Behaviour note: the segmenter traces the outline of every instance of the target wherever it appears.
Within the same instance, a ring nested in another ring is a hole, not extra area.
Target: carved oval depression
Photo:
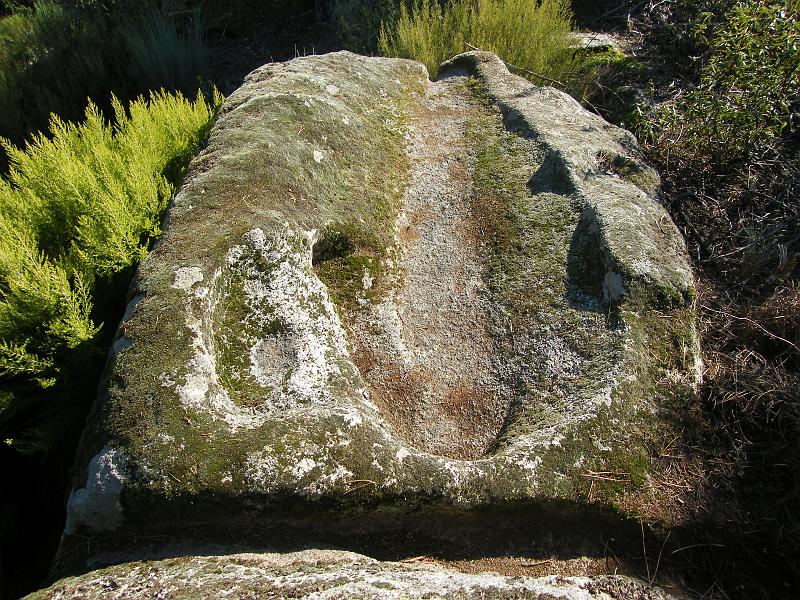
[[[393,281],[389,291],[376,299],[361,298],[355,310],[343,310],[352,348],[352,356],[380,413],[400,440],[417,451],[454,459],[476,460],[499,453],[521,439],[548,444],[558,440],[561,429],[591,417],[599,404],[609,404],[623,358],[623,336],[610,314],[602,289],[607,271],[598,241],[581,218],[582,210],[565,160],[531,135],[507,130],[499,111],[487,110],[485,95],[463,71],[457,70],[429,85],[414,110],[408,132],[409,180],[395,224],[395,244],[384,261]]]

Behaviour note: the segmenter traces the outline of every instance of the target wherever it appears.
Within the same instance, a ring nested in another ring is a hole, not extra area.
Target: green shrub
[[[469,44],[498,54],[504,61],[521,69],[521,74],[535,77],[524,70],[556,80],[566,79],[579,70],[580,65],[568,34],[571,28],[572,15],[569,0],[454,0],[441,7],[436,0],[417,0],[410,10],[401,5],[399,19],[393,23],[384,22],[380,36],[380,49],[385,55],[416,59],[425,63],[433,78],[437,75],[440,64],[454,55],[466,51]]]
[[[710,34],[702,24],[696,29],[696,37],[708,43],[710,54],[702,68],[698,87],[684,97],[662,106],[651,117],[650,137],[660,137],[663,148],[678,146],[692,155],[711,162],[716,170],[723,170],[733,163],[750,159],[764,152],[775,140],[798,129],[800,90],[800,1],[783,2],[739,1],[727,14],[727,18]],[[705,22],[713,17],[708,12]]]
[[[106,115],[113,115],[113,109],[107,100],[112,94],[126,101],[142,93],[163,88],[194,94],[206,76],[208,58],[199,18],[182,18],[179,28],[174,21],[151,8],[156,0],[137,2],[130,0],[86,1],[70,0],[40,0],[33,10],[24,10],[0,19],[0,135],[20,145],[27,135],[46,128],[52,112],[68,120],[81,119],[88,98],[92,99]],[[0,152],[0,166],[4,162]]]
[[[20,142],[25,134],[44,127],[53,111],[71,118],[79,118],[86,104],[86,98],[101,93],[107,98],[110,88],[108,81],[111,76],[100,50],[102,35],[92,22],[81,22],[72,14],[50,0],[37,3],[35,11],[25,10],[0,19],[0,135]]]
[[[0,0],[0,16],[10,14],[22,8],[32,8],[33,0]]]
[[[125,271],[142,258],[159,232],[160,219],[189,159],[206,136],[220,97],[215,97],[215,106],[208,106],[200,94],[194,102],[162,92],[131,103],[127,110],[114,98],[115,126],[108,126],[96,106],[89,104],[83,124],[71,124],[53,116],[48,136],[37,134],[24,150],[4,142],[12,166],[7,180],[0,179],[0,386],[10,411],[23,406],[43,389],[58,385],[83,367],[77,353],[92,343],[100,328],[93,311],[93,297],[118,274]]]

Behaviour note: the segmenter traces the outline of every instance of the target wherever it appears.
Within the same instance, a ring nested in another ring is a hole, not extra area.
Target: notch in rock
[[[345,257],[353,253],[356,248],[348,234],[347,226],[340,224],[333,224],[326,227],[322,232],[319,239],[313,244],[312,253],[312,265],[315,266],[323,262],[336,258]]]

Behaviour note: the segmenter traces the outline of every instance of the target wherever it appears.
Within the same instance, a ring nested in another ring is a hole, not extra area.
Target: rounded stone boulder
[[[642,158],[633,135],[586,111],[568,95],[512,75],[496,56],[475,51],[447,62],[434,83],[420,63],[339,52],[260,67],[225,101],[205,149],[193,161],[164,223],[164,235],[138,269],[107,372],[80,447],[57,571],[85,567],[88,558],[113,563],[158,539],[287,547],[321,541],[347,548],[436,544],[453,548],[478,542],[519,548],[550,536],[591,540],[594,545],[629,530],[639,544],[635,498],[649,480],[652,448],[675,433],[677,418],[692,400],[700,373],[692,275],[681,235],[658,200],[659,176]]]

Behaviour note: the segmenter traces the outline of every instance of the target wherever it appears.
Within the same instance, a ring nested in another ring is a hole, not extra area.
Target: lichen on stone
[[[132,562],[61,580],[50,587],[27,597],[33,600],[41,598],[82,599],[109,598],[143,598],[164,597],[185,599],[208,597],[254,597],[384,599],[426,598],[430,597],[467,600],[488,598],[509,599],[521,597],[542,600],[604,600],[610,598],[638,598],[642,600],[670,600],[675,597],[662,589],[623,575],[591,577],[513,577],[490,573],[466,573],[426,563],[381,562],[356,553],[331,550],[307,550],[284,554],[271,553],[171,558],[153,562]]]

